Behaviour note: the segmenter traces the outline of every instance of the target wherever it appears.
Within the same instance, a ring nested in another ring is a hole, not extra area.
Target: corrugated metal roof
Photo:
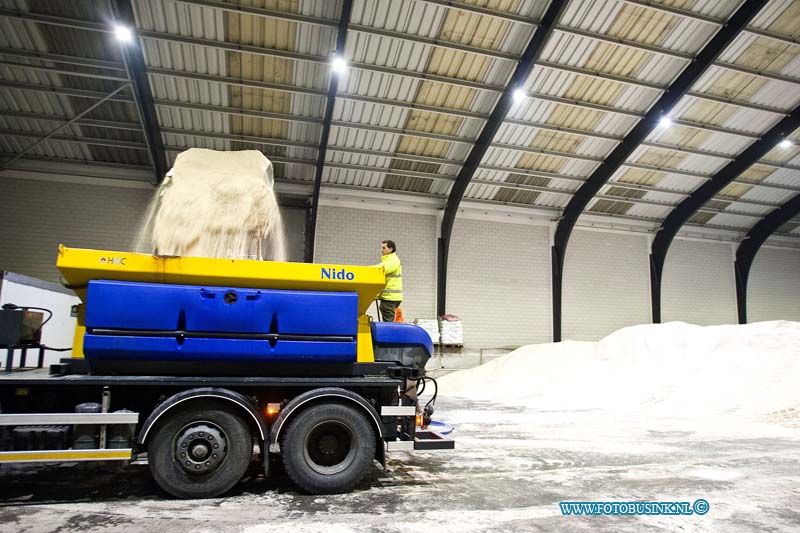
[[[795,86],[782,81],[770,80],[745,73],[724,69],[720,67],[712,66],[693,87],[693,90],[704,93],[725,98],[734,99],[787,111],[793,108],[800,100],[800,96]]]
[[[372,155],[351,153],[332,151],[326,152],[326,161],[367,168],[388,168],[391,160],[390,151],[383,152],[386,155]]]
[[[445,41],[479,47],[480,48],[505,52],[520,55],[533,33],[533,27],[517,25],[505,20],[474,13],[470,13],[458,10],[449,10],[441,24],[437,37]]]
[[[662,85],[666,85],[685,67],[686,61],[645,51],[600,41],[580,35],[556,32],[545,47],[542,60],[563,65],[585,68],[594,71]]]
[[[43,113],[58,116],[68,116],[72,115],[69,103],[64,97],[58,95],[40,92],[25,91],[21,89],[5,88],[0,92],[0,106],[3,110],[36,113]],[[3,73],[0,69],[0,77]]]
[[[0,76],[3,80],[19,82],[26,84],[30,84],[56,86],[62,85],[59,75],[43,71],[26,70],[22,68],[16,67],[0,66]]]
[[[0,116],[0,129],[34,133],[37,135],[21,136],[4,134],[0,136],[2,140],[2,152],[9,153],[18,152],[36,142],[38,138],[50,132],[57,124],[50,121],[46,121]],[[91,151],[85,146],[78,143],[57,141],[51,139],[44,142],[26,153],[33,155],[65,158],[72,159],[93,159]],[[58,135],[69,136],[81,136],[81,131],[78,126],[68,125],[60,131]]]
[[[591,78],[570,72],[541,69],[536,72],[536,76],[529,79],[529,87],[531,91],[551,96],[556,96],[587,103],[605,105],[627,110],[643,112],[651,106],[656,97],[651,89],[631,86],[607,79]]]
[[[445,17],[450,10],[445,7],[412,0],[397,0],[390,2],[375,0],[364,0],[358,2],[354,2],[350,20],[351,24],[362,25],[425,37],[432,38],[436,37]]]
[[[339,93],[345,93],[358,94],[372,97],[411,102],[421,81],[416,79],[379,72],[354,69],[347,72],[339,86]]]
[[[200,104],[227,107],[228,103],[228,94],[227,87],[223,85],[200,80],[189,80],[166,76],[150,75],[150,83],[152,92],[155,99],[186,103]]]
[[[165,128],[173,128],[209,132],[230,133],[228,116],[224,114],[162,106],[157,106],[156,111],[158,116],[159,124]]]
[[[701,22],[641,6],[633,5],[621,2],[609,2],[605,0],[592,0],[581,2],[570,2],[561,20],[562,25],[607,35],[616,38],[688,53],[696,53],[713,34],[715,29]]]
[[[348,35],[345,56],[349,60],[380,66],[396,68],[418,72],[424,72],[430,56],[433,52],[433,47],[425,44],[407,41],[401,41],[378,35],[355,33]]]
[[[569,153],[601,158],[607,155],[617,144],[613,141],[590,138],[573,134],[553,131],[511,124],[504,124],[499,129],[494,139],[494,143],[537,148],[565,153],[567,158]]]
[[[146,39],[142,39],[142,46],[146,64],[150,67],[158,67],[189,72],[222,76],[228,75],[225,65],[225,52],[206,47],[199,47],[186,44]]]
[[[37,28],[36,24],[30,22],[14,20],[0,16],[0,46],[5,47],[19,49],[34,50],[43,52],[47,51],[47,45]],[[18,9],[20,8],[9,1],[8,5],[2,6],[7,9]]]
[[[359,124],[369,124],[379,126],[394,128],[401,128],[407,120],[411,110],[394,107],[388,108],[379,104],[347,100],[337,99],[334,107],[333,120],[351,122]]]
[[[224,18],[219,10],[178,2],[155,0],[137,0],[132,3],[138,28],[142,30],[148,30],[220,41],[225,41]]]
[[[729,18],[741,4],[741,0],[693,0],[686,5],[682,2],[678,2],[678,7],[686,8],[697,14],[714,18],[718,20],[725,20]]]
[[[380,187],[383,181],[383,173],[366,170],[360,170],[333,168],[327,168],[325,171],[326,183],[332,183],[359,186],[360,187]]]
[[[529,41],[534,26],[450,6],[410,0],[359,0],[353,10],[345,55],[347,61],[453,78],[451,84],[352,67],[340,80],[329,141],[328,162],[357,168],[324,167],[324,182],[446,195],[453,182],[424,175],[455,177],[460,167],[448,163],[465,161],[471,144],[421,137],[410,132],[431,133],[473,141],[484,127],[485,120],[348,98],[362,96],[488,115],[498,101],[499,93],[458,84],[461,79],[503,87],[517,62],[449,47],[451,43],[518,56]],[[531,98],[512,106],[508,119],[547,125],[543,128],[505,123],[492,142],[517,146],[524,150],[489,148],[481,164],[507,168],[506,172],[480,168],[464,197],[524,205],[563,208],[582,182],[564,178],[590,176],[599,163],[578,157],[603,158],[617,145],[614,140],[553,129],[564,128],[622,138],[639,118],[580,106],[581,101],[644,114],[662,93],[657,89],[537,65],[527,83],[528,90],[576,101],[577,106]],[[316,161],[317,150],[196,136],[188,132],[284,139],[317,145],[326,97],[150,73],[159,122],[165,130],[186,130],[187,134],[163,133],[169,147],[258,148],[270,156]],[[253,45],[326,57],[333,51],[341,3],[315,0],[271,0],[246,4],[326,19],[323,25],[232,12],[175,1],[134,0],[137,23],[141,29],[230,43]],[[696,54],[720,26],[621,0],[570,1],[559,25],[686,54]],[[150,67],[327,91],[330,73],[327,64],[214,49],[210,47],[143,38],[146,62]],[[666,87],[688,63],[685,59],[557,29],[544,50],[543,61]],[[676,203],[685,196],[620,187],[613,182],[640,184],[689,193],[706,180],[686,175],[623,166],[601,192],[610,197],[590,202],[590,209],[649,218],[663,218],[670,208],[631,200]],[[0,17],[0,46],[119,60],[115,44],[102,35],[71,28],[57,28]],[[800,103],[796,85],[714,66],[692,90],[787,111]],[[686,96],[670,113],[681,120],[760,135],[780,120],[781,115]],[[744,33],[720,56],[723,61],[800,78],[800,47]],[[755,140],[747,136],[679,125],[652,132],[648,141],[733,157]],[[82,109],[91,100],[4,88],[0,94],[0,109],[63,115]],[[640,146],[629,160],[711,175],[728,162],[724,158]],[[148,162],[146,150],[51,141],[40,149],[59,157]],[[71,75],[0,67],[1,78],[32,84],[110,91],[115,84]],[[7,9],[47,12],[88,20],[105,21],[103,13],[86,0],[58,2],[0,0]],[[797,32],[798,1],[774,0],[755,19],[752,26],[790,36]],[[549,1],[471,0],[465,3],[533,18],[541,17]],[[793,191],[733,183],[723,193],[746,200],[782,203]],[[742,178],[800,188],[799,171],[755,165]],[[730,16],[740,2],[701,0],[675,6],[720,19]],[[140,133],[73,125],[64,134],[140,141]],[[130,122],[138,120],[132,104],[114,102],[93,112],[91,117]],[[316,166],[277,161],[276,174],[289,180],[312,180]],[[702,212],[693,220],[718,225],[754,224],[754,218]],[[47,131],[48,121],[3,120],[3,129]],[[765,206],[727,201],[707,205],[747,213],[764,214]],[[774,150],[766,159],[800,165],[800,150]],[[317,119],[312,123],[254,116],[257,111]],[[232,108],[230,112],[166,105],[169,101]],[[369,28],[408,35],[407,40],[369,33]],[[370,154],[344,153],[338,147],[374,152]],[[550,188],[553,192],[520,188],[516,184]],[[412,42],[415,38],[434,39],[438,44]],[[372,131],[363,127],[391,128],[397,132]],[[550,173],[546,176],[525,175],[524,171]],[[431,161],[414,160],[415,156],[431,157]]]
[[[797,73],[785,68],[800,55],[800,47],[772,39],[750,33],[741,33],[719,57],[720,61],[734,64],[765,72],[790,75]]]
[[[329,139],[329,145],[384,152],[388,155],[394,152],[400,137],[399,135],[381,132],[377,132],[332,126]]]

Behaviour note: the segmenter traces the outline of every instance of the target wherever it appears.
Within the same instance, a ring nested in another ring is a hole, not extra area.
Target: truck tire
[[[375,454],[375,434],[370,424],[363,414],[351,407],[339,404],[324,404],[314,406],[297,415],[289,425],[282,441],[281,452],[285,468],[290,478],[305,491],[314,494],[336,494],[350,491],[366,474]]]
[[[226,406],[213,404],[205,407],[195,405],[175,413],[158,428],[148,446],[148,461],[152,475],[161,488],[177,498],[208,498],[221,495],[234,486],[243,476],[251,460],[253,447],[251,433],[246,423],[236,411]]]

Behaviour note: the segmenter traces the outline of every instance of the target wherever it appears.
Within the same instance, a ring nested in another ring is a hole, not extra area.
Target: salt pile
[[[285,262],[287,255],[282,220],[273,189],[274,181],[272,164],[261,152],[253,150],[227,152],[193,148],[178,155],[174,164],[159,189],[149,209],[135,246],[136,251],[160,255],[218,257],[236,259],[268,259]]]
[[[685,416],[716,414],[763,414],[800,407],[800,322],[773,321],[752,324],[702,327],[679,322],[656,325],[639,325],[618,330],[598,342],[567,342],[525,346],[482,366],[448,375],[439,380],[441,394],[525,405],[538,409],[604,409],[616,411]]]

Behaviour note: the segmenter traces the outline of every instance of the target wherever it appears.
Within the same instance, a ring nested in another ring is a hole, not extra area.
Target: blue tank
[[[287,365],[315,363],[320,368],[352,365],[356,360],[356,343],[359,296],[354,292],[327,292],[256,289],[93,280],[89,282],[86,301],[86,333],[84,339],[84,353],[93,373],[196,375],[266,375]]]

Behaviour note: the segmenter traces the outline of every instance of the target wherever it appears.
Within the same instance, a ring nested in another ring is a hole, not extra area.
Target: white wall
[[[787,320],[800,321],[800,250],[780,249],[762,247],[758,252],[751,267],[748,283],[747,300],[747,316],[748,322],[753,322],[782,319]]]
[[[314,262],[359,265],[374,265],[380,263],[381,257],[380,242],[389,238],[395,241],[403,269],[403,280],[404,298],[402,305],[406,322],[418,318],[434,318],[436,314],[436,221],[435,216],[397,212],[389,212],[321,205],[318,212]],[[374,316],[374,304],[370,311]]]
[[[737,315],[733,261],[733,247],[731,243],[704,242],[675,239],[672,243],[668,252],[662,275],[662,322],[680,321],[701,325],[732,324],[738,323]]]
[[[562,290],[562,339],[567,340],[597,340],[622,327],[651,322],[651,313],[647,238],[641,235],[575,229],[572,233],[567,250],[564,267]]]
[[[55,265],[59,242],[71,247],[102,249],[123,249],[131,246],[138,225],[152,194],[151,190],[109,187],[19,179],[1,179],[0,187],[0,269],[48,281],[59,282],[59,275]]]
[[[305,231],[306,209],[293,207],[281,207],[281,212],[287,241],[288,255],[288,260],[295,262],[303,262],[305,250]]]
[[[447,312],[462,317],[465,345],[472,347],[495,347],[550,342],[552,337],[550,255],[548,228],[543,226],[516,224],[457,218],[454,223],[448,257]]]
[[[0,180],[0,269],[47,281],[61,282],[55,265],[58,244],[62,243],[71,247],[114,250],[131,249],[141,220],[154,192],[148,189],[139,189],[7,178]],[[305,210],[301,208],[281,208],[287,235],[290,260],[303,261]]]

